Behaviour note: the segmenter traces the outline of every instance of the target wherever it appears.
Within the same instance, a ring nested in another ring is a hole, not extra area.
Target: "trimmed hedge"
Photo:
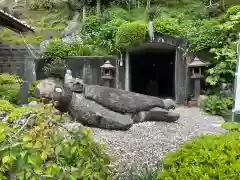
[[[201,180],[224,179],[235,180],[239,179],[240,175],[240,133],[238,132],[231,132],[224,135],[205,135],[188,142],[181,146],[176,152],[172,152],[168,153],[163,162],[164,171],[158,173],[158,180],[196,180],[203,179]]]
[[[136,22],[132,22],[121,25],[118,30],[116,34],[116,46],[121,49],[126,49],[124,48],[136,46],[142,43],[146,40],[147,26],[144,22],[138,21],[134,21]]]

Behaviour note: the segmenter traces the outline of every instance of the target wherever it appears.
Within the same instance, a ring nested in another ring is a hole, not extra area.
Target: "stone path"
[[[180,107],[174,111],[181,113],[180,118],[177,123],[155,122],[147,122],[134,125],[130,130],[126,131],[111,131],[94,128],[90,128],[93,132],[96,139],[106,144],[108,149],[109,154],[114,157],[115,160],[113,164],[120,174],[124,172],[132,165],[139,169],[146,167],[153,167],[163,158],[165,153],[171,151],[175,151],[177,147],[185,141],[201,134],[206,133],[223,133],[226,131],[221,128],[221,123],[225,122],[220,117],[207,115],[199,110],[200,109],[194,107],[190,108]]]

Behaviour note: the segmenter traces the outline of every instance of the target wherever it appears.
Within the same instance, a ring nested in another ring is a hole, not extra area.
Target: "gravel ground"
[[[146,167],[153,167],[163,158],[165,153],[171,151],[175,151],[177,147],[185,141],[201,134],[206,133],[222,133],[226,131],[221,128],[220,124],[224,122],[221,117],[207,115],[200,111],[199,108],[188,108],[180,107],[173,111],[180,113],[180,118],[177,123],[155,122],[146,122],[134,125],[130,130],[126,131],[112,131],[104,130],[96,128],[90,128],[93,132],[96,139],[106,144],[108,149],[109,154],[114,158],[113,164],[115,168],[121,174],[127,170],[131,165],[139,169]]]

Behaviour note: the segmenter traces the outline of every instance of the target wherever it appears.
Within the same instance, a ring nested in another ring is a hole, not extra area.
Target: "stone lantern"
[[[202,62],[198,57],[193,58],[195,59],[187,66],[190,68],[191,76],[190,78],[193,79],[194,83],[194,96],[192,100],[197,102],[198,98],[199,100],[201,89],[201,81],[204,77],[203,73],[202,75],[203,68],[207,66],[207,63]]]
[[[113,86],[112,85],[113,79],[114,81],[115,71],[115,67],[109,62],[111,61],[106,61],[104,65],[100,66],[101,70],[101,78],[104,82],[104,86],[109,87]]]

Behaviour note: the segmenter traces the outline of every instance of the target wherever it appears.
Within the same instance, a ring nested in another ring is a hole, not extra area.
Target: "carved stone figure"
[[[55,108],[62,112],[69,112],[69,113],[73,120],[80,122],[84,125],[113,130],[127,130],[135,123],[147,121],[162,121],[173,122],[179,119],[179,114],[172,112],[168,111],[169,105],[165,105],[164,100],[159,98],[154,97],[123,90],[119,89],[112,88],[94,85],[85,85],[78,81],[78,85],[68,86],[65,84],[62,86],[56,86],[53,93],[53,97]],[[82,92],[73,89],[77,86],[82,88]]]
[[[71,70],[68,69],[66,72],[64,79],[64,84],[69,84],[73,82],[73,79]]]

